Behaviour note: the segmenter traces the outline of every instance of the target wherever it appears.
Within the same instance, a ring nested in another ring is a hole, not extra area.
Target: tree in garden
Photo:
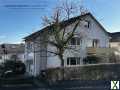
[[[78,18],[78,21],[77,19],[73,25],[72,23],[72,26],[71,31],[68,31],[67,25],[65,21],[66,21],[70,22],[68,21],[72,18],[70,17],[73,17],[78,14],[78,15],[85,14],[87,11],[85,9],[77,7],[77,5],[72,2],[70,2],[66,0],[66,2],[62,2],[64,3],[62,5],[55,8],[55,11],[54,11],[52,16],[50,17],[45,16],[43,19],[43,23],[48,27],[49,27],[49,29],[43,41],[41,39],[40,43],[39,41],[36,41],[35,43],[44,45],[45,46],[49,44],[50,45],[56,49],[53,51],[46,50],[48,54],[49,53],[53,54],[57,56],[58,56],[61,61],[61,67],[65,66],[64,65],[64,59],[63,57],[65,50],[69,49],[68,50],[72,49],[73,51],[77,51],[77,52],[80,50],[77,50],[71,47],[70,48],[68,44],[70,41],[74,36],[77,28],[80,24],[80,22],[84,20],[83,18]],[[83,32],[82,34],[79,34],[79,36],[82,36]],[[41,50],[41,52],[43,51],[45,50]]]

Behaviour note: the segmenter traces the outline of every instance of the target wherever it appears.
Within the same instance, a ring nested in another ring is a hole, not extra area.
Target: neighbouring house
[[[116,60],[120,61],[120,32],[116,32],[112,33],[109,33],[111,37],[110,43],[110,47],[113,48],[117,49],[116,50],[115,52]]]
[[[65,23],[68,30],[69,31],[71,30],[72,26],[78,19],[83,18],[85,18],[84,19],[77,28],[74,36],[71,40],[69,44],[72,47],[74,47],[79,50],[79,53],[74,52],[67,50],[64,54],[64,67],[76,66],[83,65],[85,64],[84,59],[89,56],[92,55],[98,55],[100,57],[104,59],[101,59],[100,63],[109,63],[109,59],[108,58],[110,51],[109,45],[109,41],[110,37],[109,34],[104,28],[95,18],[91,13],[87,13],[85,14],[80,16],[74,17],[67,21],[62,22],[63,24]],[[46,35],[48,30],[50,29],[49,26],[46,27],[24,38],[25,40],[25,61],[27,69],[27,73],[30,75],[36,76],[40,74],[41,70],[44,70],[49,68],[53,68],[60,67],[61,63],[58,57],[56,56],[49,57],[47,52],[39,52],[39,51],[43,49],[48,50],[54,50],[54,48],[53,47],[49,45],[45,46],[44,44],[35,42],[43,42],[41,41],[45,40],[45,35]],[[38,52],[36,52],[34,51],[38,50]],[[81,36],[82,34],[82,38]],[[44,58],[43,56],[44,54]]]
[[[24,62],[24,52],[25,48],[24,44],[1,44],[0,47],[0,62],[4,62],[6,60],[19,60],[23,62]]]

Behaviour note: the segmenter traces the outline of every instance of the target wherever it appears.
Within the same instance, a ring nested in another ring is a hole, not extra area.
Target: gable
[[[110,37],[108,32],[107,31],[101,24],[101,22],[100,24],[98,20],[97,22],[97,19],[91,14],[87,17],[93,21],[93,23],[97,25],[97,29],[99,26],[100,30],[101,30],[105,33],[104,34],[108,36],[109,37]]]

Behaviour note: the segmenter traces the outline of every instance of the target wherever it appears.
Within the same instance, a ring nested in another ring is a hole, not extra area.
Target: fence
[[[92,65],[86,65],[74,67],[72,67],[58,68],[50,69],[46,70],[46,79],[49,80],[55,81],[58,80],[63,80],[61,79],[68,80],[72,80],[76,79],[83,80],[119,80],[120,78],[120,64],[94,64]],[[63,77],[64,75],[64,79]]]

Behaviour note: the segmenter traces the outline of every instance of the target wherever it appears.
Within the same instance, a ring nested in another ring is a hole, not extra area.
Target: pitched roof
[[[17,53],[15,54],[24,53],[24,48],[25,48],[24,44],[5,44],[1,44],[0,47],[0,54],[4,54],[4,52],[3,45],[4,45],[5,49],[8,55],[9,54]]]
[[[109,41],[114,42],[120,42],[120,32],[115,32],[113,33],[109,33],[110,37],[111,35],[111,40]]]
[[[108,33],[103,26],[99,23],[91,13],[86,13],[86,14],[74,17],[70,18],[69,20],[63,21],[61,22],[61,26],[67,26],[73,23],[79,19],[83,18],[84,17],[89,15],[90,16],[93,18],[104,31],[109,37],[109,34]],[[43,30],[49,30],[51,26],[47,26],[38,31],[34,33],[33,33],[30,35],[24,38],[25,41],[30,40],[32,40],[38,36],[43,32],[45,31]]]

